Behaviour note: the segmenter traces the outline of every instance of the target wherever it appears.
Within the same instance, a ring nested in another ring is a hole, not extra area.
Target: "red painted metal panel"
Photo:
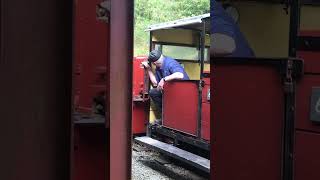
[[[320,144],[319,146],[320,138],[320,134],[316,133],[305,132],[301,131],[297,131],[296,133],[295,150],[295,180],[318,180],[320,179],[320,175],[319,171],[320,163],[319,158],[320,160]]]
[[[193,135],[196,135],[197,126],[198,100],[198,81],[178,81],[172,82],[165,83],[163,94],[163,111],[162,113],[163,125],[170,128],[186,133]]]
[[[137,56],[139,57],[134,57],[133,64],[133,99],[137,98],[141,98],[143,93],[146,91],[145,82],[145,71],[143,67],[142,65],[141,67],[141,62],[146,61],[147,59],[147,57],[143,56]]]
[[[320,52],[302,51],[298,51],[297,54],[298,57],[304,60],[304,72],[307,73],[320,73]]]
[[[74,42],[75,48],[75,75],[75,100],[77,111],[91,114],[93,102],[93,98],[105,93],[106,89],[106,82],[108,51],[108,34],[109,24],[96,19],[96,5],[102,1],[100,0],[77,0],[75,4],[75,38]]]
[[[202,103],[202,115],[201,132],[201,137],[206,140],[209,141],[210,141],[210,103]]]
[[[318,30],[302,30],[299,32],[299,36],[307,36],[316,37],[320,37],[320,31]]]
[[[76,126],[74,132],[75,139],[74,142],[74,163],[75,161],[74,170],[74,180],[107,180],[107,175],[106,170],[110,167],[106,166],[109,164],[106,161],[108,155],[107,142],[108,139],[106,135],[107,135],[105,127],[101,126],[102,127],[96,127]]]
[[[299,82],[297,86],[297,95],[296,93],[297,98],[296,109],[297,109],[296,116],[296,128],[306,130],[320,132],[320,126],[315,124],[310,121],[310,105],[311,101],[312,87],[320,87],[320,75],[304,75],[302,79]]]
[[[296,116],[296,123],[295,156],[295,179],[298,180],[308,179],[309,180],[316,180],[320,179],[320,175],[317,171],[320,166],[320,157],[319,153],[320,149],[320,133],[320,126],[310,121],[310,107],[312,91],[312,87],[320,87],[320,52],[304,51],[298,52],[298,56],[304,60],[305,64],[305,74],[298,84],[297,87],[297,100],[296,107],[297,111]],[[316,37],[320,37],[320,31],[301,31],[300,36]],[[314,74],[307,74],[312,73]]]
[[[146,132],[147,116],[147,110],[148,110],[145,103],[143,102],[133,102],[133,106],[132,113],[133,113],[132,118],[132,133],[135,134],[144,133]]]
[[[133,63],[133,94],[132,125],[132,130],[133,134],[144,133],[146,132],[147,114],[148,111],[147,106],[148,104],[144,96],[145,93],[146,95],[147,90],[147,86],[145,82],[145,71],[143,67],[142,65],[141,67],[141,62],[147,60],[147,57],[143,56],[139,56],[134,58]]]
[[[304,60],[304,72],[309,73],[320,73],[320,52],[304,51],[298,51],[297,54],[298,57]],[[300,31],[299,34],[300,36],[313,37],[320,37],[320,32],[319,30],[317,31]]]
[[[74,33],[74,71],[73,75],[74,81],[74,97],[75,109],[77,112],[91,114],[93,111],[93,99],[98,96],[105,97],[107,86],[107,67],[109,51],[108,46],[109,42],[108,37],[109,25],[102,21],[96,19],[96,5],[102,2],[101,0],[75,0]],[[81,126],[75,125],[75,145],[73,161],[73,167],[74,180],[92,180],[90,179],[103,180],[109,178],[109,167],[107,161],[109,157],[109,147],[106,139],[109,138],[105,127],[93,127],[90,125],[83,125]]]
[[[213,88],[212,107],[211,105],[213,122],[212,127],[212,152],[211,156],[214,160],[211,179],[220,180],[247,179],[246,180],[281,180],[281,151],[282,147],[281,143],[282,135],[283,113],[284,109],[283,94],[279,72],[275,68],[267,66],[251,65],[230,65],[214,65],[212,71],[214,75],[212,79],[214,84]]]

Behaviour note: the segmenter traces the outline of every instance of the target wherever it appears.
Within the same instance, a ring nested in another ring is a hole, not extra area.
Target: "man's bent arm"
[[[183,79],[184,78],[184,74],[180,72],[176,72],[170,75],[165,77],[165,81],[168,81],[176,79]]]
[[[148,68],[147,71],[151,82],[153,86],[157,86],[158,83],[154,74],[151,69],[152,68]]]
[[[235,40],[231,37],[230,36],[218,33],[215,33],[211,35],[211,43],[210,54],[213,56],[225,56],[230,55],[235,51],[236,47]]]

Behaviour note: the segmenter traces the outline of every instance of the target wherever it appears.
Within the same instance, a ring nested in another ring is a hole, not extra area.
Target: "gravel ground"
[[[184,166],[180,163],[168,157],[151,150],[141,145],[134,142],[133,144],[132,157],[132,180],[205,180],[209,179],[207,174],[200,172],[192,172],[189,168]]]

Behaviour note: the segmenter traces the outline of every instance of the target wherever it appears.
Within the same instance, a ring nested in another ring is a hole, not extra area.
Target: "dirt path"
[[[179,165],[179,163],[169,158],[136,143],[133,143],[132,158],[132,180],[206,180],[210,178],[205,173],[199,172],[192,172],[190,168]]]

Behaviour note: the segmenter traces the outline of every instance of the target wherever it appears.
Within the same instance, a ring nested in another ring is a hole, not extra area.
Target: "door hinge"
[[[287,62],[286,69],[286,74],[284,80],[284,91],[287,93],[293,93],[294,91],[294,87],[292,75],[293,67],[293,62],[290,58]]]

